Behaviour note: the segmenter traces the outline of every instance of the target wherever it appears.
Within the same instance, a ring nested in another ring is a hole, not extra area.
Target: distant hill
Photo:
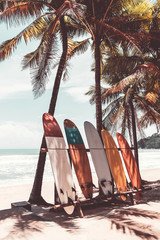
[[[151,149],[151,148],[154,149],[160,149],[160,134],[155,133],[155,134],[152,135],[152,136],[142,139],[138,141],[138,148]]]

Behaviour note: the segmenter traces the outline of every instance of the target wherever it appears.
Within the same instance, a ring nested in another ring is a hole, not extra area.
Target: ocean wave
[[[31,154],[31,151],[27,156],[26,151],[24,155],[22,154],[13,154],[13,155],[9,153],[9,154],[4,155],[0,155],[0,186],[18,185],[21,184],[32,184],[34,180],[35,175],[38,161],[38,154]],[[160,150],[155,149],[157,150],[139,150],[139,160],[140,170],[160,168]],[[47,181],[53,180],[53,176],[52,172],[48,155],[47,156],[44,172],[44,176],[42,180]],[[89,153],[89,158],[91,169],[93,174],[95,174],[95,171],[93,163],[90,155]]]

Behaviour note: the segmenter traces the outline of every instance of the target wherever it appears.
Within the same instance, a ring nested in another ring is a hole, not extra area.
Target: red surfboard
[[[49,157],[53,174],[57,191],[62,205],[63,204],[71,204],[68,206],[64,207],[65,212],[70,215],[74,212],[75,207],[73,203],[76,199],[76,192],[73,180],[72,171],[70,163],[70,161],[65,141],[58,123],[54,117],[48,113],[44,113],[46,114],[43,114],[43,121],[44,133],[47,146],[48,150]]]
[[[132,152],[132,151],[127,141],[124,137],[124,136],[119,133],[116,133],[117,138],[122,155],[124,161],[128,174],[129,178],[130,178],[133,189],[141,189],[141,179],[138,167],[137,168],[137,164]],[[137,192],[136,195],[139,200],[142,199],[142,192]]]

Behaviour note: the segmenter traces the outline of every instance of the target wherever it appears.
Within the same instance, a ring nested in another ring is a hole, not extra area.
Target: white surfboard
[[[72,204],[72,201],[75,201],[76,196],[75,192],[75,188],[73,180],[72,171],[66,145],[60,128],[57,122],[53,116],[47,113],[43,114],[43,120],[44,132],[50,161],[52,170],[54,177],[57,190],[59,198],[60,198],[61,204],[66,204],[70,203]],[[74,210],[74,205],[70,205],[71,206],[64,207],[64,209],[68,215],[72,214]]]
[[[109,166],[107,157],[105,152],[104,147],[101,140],[99,135],[96,129],[90,122],[86,121],[85,120],[84,125],[85,131],[91,155],[95,169],[98,178],[99,184],[100,185],[103,192],[106,196],[108,196],[113,193],[113,190],[112,179]]]

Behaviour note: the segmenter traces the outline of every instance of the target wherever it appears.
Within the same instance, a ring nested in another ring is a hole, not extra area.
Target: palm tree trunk
[[[130,104],[132,115],[132,122],[133,136],[134,145],[134,149],[135,161],[136,159],[138,169],[139,169],[139,165],[138,150],[137,139],[136,124],[135,118],[134,111],[133,103],[131,101]]]
[[[61,80],[64,68],[66,62],[67,52],[67,46],[68,48],[67,41],[67,32],[64,20],[62,17],[60,20],[61,27],[62,39],[63,50],[58,68],[55,80],[51,98],[50,104],[48,112],[53,115],[55,111],[56,104],[59,90]],[[42,198],[41,193],[43,177],[45,164],[46,158],[46,152],[41,152],[41,148],[46,148],[46,143],[44,135],[43,137],[39,154],[39,158],[38,160],[36,172],[34,181],[31,193],[29,198],[29,202],[37,204],[47,204],[45,200]]]
[[[96,97],[96,120],[97,130],[99,134],[100,138],[101,137],[102,123],[102,109],[101,96],[101,92],[100,75],[100,41],[98,36],[96,37],[95,38],[95,81]],[[101,188],[99,184],[99,195],[102,195],[103,193],[102,189]]]
[[[101,136],[102,124],[102,110],[101,97],[101,93],[100,76],[100,41],[99,37],[96,36],[95,39],[95,81],[96,97],[96,122],[97,130],[100,136]]]

